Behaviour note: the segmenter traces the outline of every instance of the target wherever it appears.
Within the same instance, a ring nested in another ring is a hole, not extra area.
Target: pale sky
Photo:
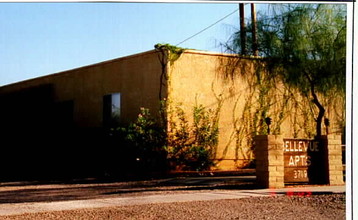
[[[123,3],[119,2],[109,3],[99,2],[101,3],[0,3],[0,86],[62,71],[154,49],[154,45],[158,43],[167,43],[175,45],[216,22],[239,8],[237,3],[142,3]],[[240,25],[238,11],[207,30],[180,45],[181,47],[202,50],[216,51],[221,52],[220,43],[225,43],[233,32]],[[246,5],[245,13],[249,16],[250,6]],[[258,10],[264,5],[257,5]]]

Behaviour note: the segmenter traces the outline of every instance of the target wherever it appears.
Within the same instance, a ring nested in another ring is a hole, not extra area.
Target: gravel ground
[[[279,196],[257,197],[229,200],[201,201],[194,202],[166,203],[115,207],[94,209],[82,209],[67,211],[60,211],[40,213],[26,214],[14,216],[2,216],[1,219],[97,219],[306,219],[333,219],[337,220],[341,219],[345,219],[345,194],[326,194],[324,195],[294,196]]]

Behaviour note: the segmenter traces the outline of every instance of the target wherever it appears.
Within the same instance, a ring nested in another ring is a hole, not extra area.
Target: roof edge
[[[256,56],[248,56],[236,54],[225,53],[209,51],[202,50],[188,49],[184,49],[184,52],[182,53],[196,54],[203,55],[218,56],[238,58],[253,59],[262,59],[262,57]]]
[[[147,51],[141,52],[134,54],[116,58],[96,63],[70,69],[41,76],[33,78],[27,79],[12,83],[1,86],[0,87],[1,88],[3,88],[14,85],[33,81],[35,80],[42,79],[59,76],[60,75],[68,73],[72,71],[94,67],[100,65],[106,64],[120,60],[130,59],[131,58],[159,52],[155,49]],[[249,56],[243,56],[236,54],[223,53],[217,52],[200,50],[190,49],[184,49],[183,53],[192,54],[204,55],[215,56],[239,58],[250,59],[262,59],[261,57]]]
[[[29,82],[40,79],[42,79],[50,77],[55,77],[59,75],[65,74],[71,71],[75,71],[77,70],[89,68],[94,67],[100,65],[111,63],[120,60],[130,59],[131,58],[148,54],[154,53],[158,52],[154,49],[152,50],[141,52],[134,54],[116,58],[108,60],[98,62],[98,63],[91,64],[83,66],[65,70],[58,72],[52,73],[45,75],[32,78],[23,80],[16,82],[0,86],[0,88],[4,88],[10,86],[12,86],[18,84]]]

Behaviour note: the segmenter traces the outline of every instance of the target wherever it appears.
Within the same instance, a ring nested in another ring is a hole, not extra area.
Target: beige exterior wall
[[[168,99],[173,108],[178,105],[186,112],[190,122],[192,122],[192,112],[195,105],[202,105],[209,109],[216,110],[219,106],[220,99],[224,101],[221,109],[219,123],[219,142],[217,154],[217,159],[221,159],[218,165],[221,169],[231,169],[235,168],[236,157],[235,142],[233,138],[235,130],[235,124],[233,121],[233,114],[237,106],[239,108],[243,106],[242,101],[236,104],[236,97],[240,94],[244,94],[247,86],[239,81],[236,86],[223,81],[221,76],[217,71],[220,64],[219,56],[214,55],[210,55],[193,52],[185,52],[174,64],[171,68],[169,79]],[[187,68],[189,66],[192,68]]]
[[[161,73],[161,67],[157,54],[154,50],[148,52],[104,62],[59,73],[17,83],[2,87],[0,87],[0,94],[4,94],[19,91],[26,88],[47,84],[52,84],[54,91],[54,101],[58,102],[72,100],[74,101],[74,120],[76,125],[80,127],[102,127],[103,96],[112,93],[121,93],[121,119],[125,122],[129,122],[135,120],[141,106],[149,108],[154,112],[159,111],[159,89],[160,85],[159,81]]]
[[[263,78],[259,85],[255,84],[254,62],[258,60],[247,58],[239,59],[235,56],[187,50],[170,66],[168,94],[169,112],[174,111],[177,105],[185,111],[189,122],[192,122],[193,106],[203,105],[208,109],[216,110],[221,102],[219,125],[219,142],[216,153],[217,165],[216,169],[231,170],[243,167],[254,158],[253,151],[253,135],[266,134],[267,128],[263,121],[265,117],[272,117],[271,134],[277,134],[287,137],[296,137],[307,138],[313,136],[315,129],[315,125],[312,112],[313,106],[295,91],[289,90],[279,83],[269,85]],[[331,121],[330,133],[341,133],[340,125],[344,119],[344,102],[342,97],[335,97],[335,99],[325,103],[328,110],[326,115]],[[234,63],[238,65],[235,70],[229,66]]]
[[[272,134],[279,134],[285,137],[307,137],[314,128],[313,118],[309,115],[313,107],[306,102],[294,91],[289,91],[279,84],[273,85],[265,85],[264,81],[260,86],[254,85],[253,76],[254,76],[253,59],[239,59],[239,68],[234,70],[233,78],[228,63],[238,61],[236,56],[225,55],[199,51],[187,50],[176,60],[164,68],[169,81],[164,81],[162,97],[167,97],[169,112],[179,105],[185,112],[189,121],[192,121],[192,112],[195,105],[202,105],[209,109],[216,110],[222,104],[219,114],[219,142],[216,153],[217,167],[214,169],[231,170],[243,167],[253,158],[253,134],[263,134],[266,129],[262,121],[264,117],[270,116],[273,120],[271,128]],[[15,92],[25,88],[46,84],[51,84],[54,89],[54,102],[74,100],[74,123],[80,127],[102,127],[103,96],[112,93],[121,93],[121,117],[124,123],[135,120],[141,107],[149,108],[153,115],[159,111],[159,103],[160,79],[163,73],[163,68],[157,52],[153,50],[148,52],[104,62],[6,86],[0,88],[0,94]],[[327,114],[331,121],[331,133],[340,133],[340,126],[344,118],[344,104],[342,97],[337,97],[333,100],[326,100],[325,104],[328,108]],[[269,92],[261,90],[270,87]],[[168,114],[168,119],[172,118]]]

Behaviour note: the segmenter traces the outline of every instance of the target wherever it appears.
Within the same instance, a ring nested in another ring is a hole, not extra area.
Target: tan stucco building
[[[13,132],[34,130],[33,125],[43,132],[47,126],[66,130],[80,128],[95,130],[110,126],[114,119],[122,123],[128,123],[136,119],[141,107],[148,108],[155,115],[159,116],[161,101],[165,100],[167,105],[167,118],[170,127],[170,120],[175,120],[175,109],[178,107],[184,111],[189,123],[192,123],[192,107],[201,105],[212,112],[216,112],[219,130],[218,144],[215,150],[217,165],[214,169],[233,170],[247,165],[253,158],[253,135],[267,132],[267,126],[264,122],[265,117],[272,117],[271,132],[294,137],[312,137],[314,132],[313,107],[296,92],[286,88],[278,82],[268,84],[262,79],[258,80],[256,68],[260,60],[256,58],[242,58],[232,55],[192,50],[186,50],[173,56],[170,51],[162,48],[54,74],[0,87],[0,101],[5,104],[1,110],[2,129],[6,131],[7,136],[15,137]],[[325,102],[327,109],[327,117],[331,119],[330,133],[341,133],[344,126],[345,117],[344,106],[344,97],[336,97]],[[79,150],[71,149],[63,150],[61,145],[53,149],[50,141],[46,152],[62,152],[62,159],[76,151],[78,156],[88,149],[87,142],[82,146],[77,145]],[[24,149],[24,142],[20,141],[18,149]],[[45,147],[40,147],[37,153],[42,152]],[[93,153],[91,161],[99,154]],[[16,150],[9,150],[9,154],[13,154]],[[10,144],[6,149],[13,149]],[[103,147],[97,146],[99,151]],[[21,150],[16,154],[22,154]]]

